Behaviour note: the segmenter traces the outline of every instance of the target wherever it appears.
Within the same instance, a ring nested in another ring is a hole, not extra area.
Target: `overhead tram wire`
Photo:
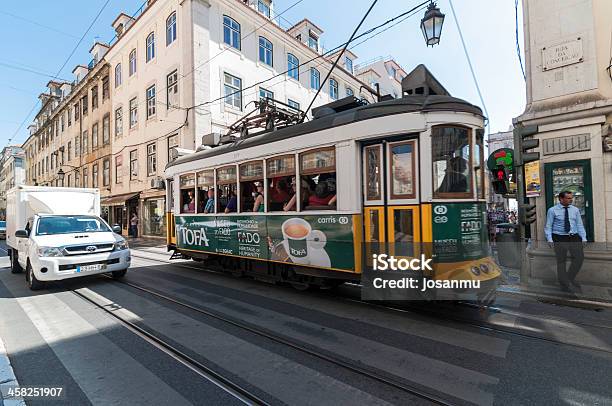
[[[460,25],[456,14],[454,9],[452,0],[449,0],[449,2],[451,9],[459,34],[462,45],[470,70],[474,83],[486,116],[486,123],[485,125],[490,132],[489,119],[489,114],[485,103],[482,94],[471,60],[469,53],[466,46]]]
[[[332,71],[334,70],[342,56],[346,50],[348,46],[353,40],[359,29],[378,1],[379,0],[374,0],[365,14],[357,26],[354,30],[349,39],[345,44],[342,49],[338,54],[336,59],[327,73],[323,81],[319,85],[319,87],[308,106],[304,111],[301,118],[300,117],[300,122],[303,122],[307,115],[310,109],[316,100],[322,89],[325,84],[331,75]]]
[[[68,63],[84,39],[98,19],[104,10],[110,2],[110,0],[106,0],[98,12],[95,17],[81,37],[54,77],[52,78],[58,79],[61,72]],[[21,129],[37,106],[39,102],[38,99],[34,106],[26,116],[20,125],[15,131],[12,135],[7,141],[7,146],[14,140],[17,134]]]
[[[515,30],[516,48],[520,66],[523,78],[526,82],[526,76],[524,68],[521,54],[521,50],[519,42],[518,16],[518,4],[519,0],[515,0]]]
[[[381,28],[418,10],[425,5],[429,4],[431,0],[426,0],[407,11],[400,14],[376,26],[369,29],[361,34],[354,37],[351,42],[359,39]],[[243,93],[244,91],[255,87],[274,79],[287,74],[290,70],[286,70],[266,79],[255,83],[249,86],[237,91],[206,102],[200,103],[190,107],[191,108],[196,108],[214,104],[219,101],[236,94]],[[345,42],[334,48],[324,53],[310,59],[298,65],[302,66],[314,61],[325,57],[332,54],[345,46],[349,42]]]

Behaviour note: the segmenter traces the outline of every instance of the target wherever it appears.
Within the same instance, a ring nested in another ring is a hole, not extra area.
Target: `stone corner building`
[[[581,210],[589,241],[595,242],[585,252],[587,258],[578,279],[594,283],[612,283],[612,128],[612,81],[611,60],[612,2],[605,0],[523,0],[527,103],[524,113],[513,120],[515,124],[538,125],[537,137],[540,141],[540,175],[542,186],[540,196],[532,199],[537,205],[537,221],[532,228],[532,237],[536,241],[530,255],[530,277],[536,279],[556,279],[554,254],[543,243],[547,208],[557,203],[556,195],[564,189],[574,192],[576,206]]]

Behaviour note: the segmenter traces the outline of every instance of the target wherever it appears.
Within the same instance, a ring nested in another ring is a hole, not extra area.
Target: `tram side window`
[[[484,129],[476,129],[476,141],[474,153],[474,162],[475,160],[474,168],[476,180],[476,186],[477,198],[481,199],[485,199],[484,192],[484,167],[485,163],[484,158]]]
[[[301,207],[307,210],[332,210],[336,208],[336,173],[335,150],[333,147],[306,152],[300,155],[301,191]]]
[[[196,189],[197,197],[197,213],[202,213],[207,214],[215,212],[215,202],[214,179],[214,170],[208,170],[197,173],[197,191]]]
[[[294,211],[298,209],[295,206],[295,191],[292,187],[295,177],[295,155],[286,155],[283,156],[271,158],[266,161],[267,169],[267,184],[268,190],[267,194],[268,198],[268,212],[281,211]]]
[[[180,176],[180,197],[181,213],[195,213],[195,174],[188,174]]]
[[[263,161],[255,161],[253,162],[248,162],[240,165],[240,174],[241,212],[264,212],[264,199],[263,176]]]
[[[470,197],[471,193],[470,143],[470,132],[468,129],[459,127],[434,127],[432,130],[432,152],[433,174],[433,183],[434,197],[443,198]]]
[[[237,179],[236,166],[233,165],[217,169],[217,183],[218,187],[217,194],[218,198],[217,209],[217,213],[230,213],[237,212]]]

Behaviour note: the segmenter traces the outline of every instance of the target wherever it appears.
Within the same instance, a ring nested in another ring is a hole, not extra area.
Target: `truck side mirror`
[[[117,234],[121,235],[122,230],[120,226],[116,224],[112,226],[112,231]]]
[[[28,238],[29,236],[28,232],[25,230],[17,230],[15,233],[15,237],[18,238]]]

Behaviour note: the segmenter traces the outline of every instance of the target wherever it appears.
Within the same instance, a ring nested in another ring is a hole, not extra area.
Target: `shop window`
[[[468,129],[460,127],[434,127],[432,130],[432,151],[433,173],[433,189],[435,198],[450,198],[471,197],[470,141],[470,133]]]
[[[230,213],[237,212],[237,179],[236,166],[233,165],[217,169],[217,183],[218,189],[217,193],[218,199],[217,213]]]
[[[290,207],[289,204],[295,194],[295,190],[292,187],[292,180],[295,176],[295,155],[286,155],[272,158],[266,161],[267,169],[267,184],[268,190],[267,195],[268,201],[267,203],[268,211],[295,211],[296,207]]]
[[[215,212],[215,204],[214,175],[214,170],[208,170],[197,173],[197,187],[196,191],[197,195],[197,213],[202,213],[209,214]]]
[[[336,174],[335,151],[333,147],[306,152],[300,155],[301,193],[301,208],[308,210],[330,210],[336,208]]]
[[[403,141],[389,144],[389,159],[391,183],[390,184],[390,195],[391,199],[408,199],[415,198],[415,141]]]
[[[164,199],[155,198],[153,199],[145,199],[143,206],[144,211],[143,226],[143,234],[154,236],[166,236],[166,222],[164,212]]]
[[[241,196],[240,201],[241,212],[264,212],[264,198],[263,175],[263,161],[256,161],[254,162],[248,162],[240,165],[240,192]]]
[[[180,176],[180,201],[181,213],[195,213],[195,174],[188,174]]]

